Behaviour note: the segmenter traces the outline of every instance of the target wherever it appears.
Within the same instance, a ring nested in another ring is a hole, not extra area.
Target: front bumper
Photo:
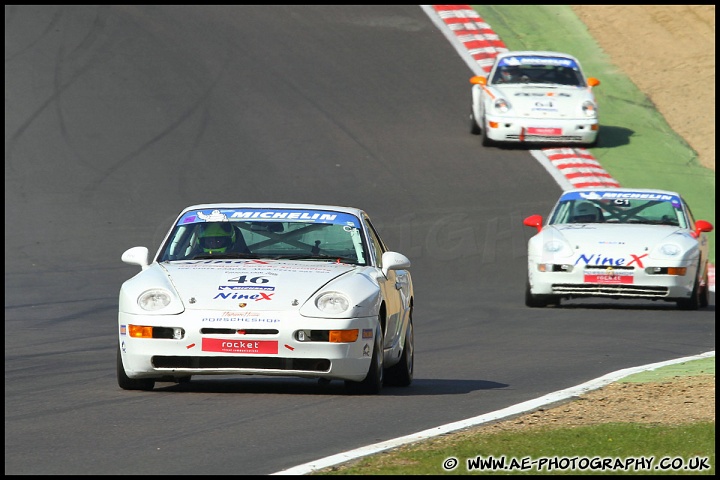
[[[576,266],[570,271],[563,271],[561,264],[550,268],[548,264],[544,264],[546,271],[539,271],[538,262],[531,259],[528,264],[528,277],[530,285],[530,293],[534,295],[553,295],[566,298],[581,297],[633,298],[674,301],[691,297],[697,272],[695,266],[697,261],[681,262],[671,265],[647,265],[643,268],[632,267],[608,269],[607,267],[583,265]],[[667,271],[668,268],[685,268],[686,274],[681,276],[664,273],[651,273]]]
[[[591,144],[597,140],[599,126],[597,119],[542,119],[518,117],[492,116],[487,116],[485,128],[489,139],[498,142],[565,143]]]
[[[250,316],[222,317],[225,313],[213,311],[187,311],[179,315],[136,315],[120,312],[118,317],[119,341],[123,365],[127,376],[134,379],[139,378],[183,377],[195,375],[260,375],[336,379],[359,381],[364,379],[369,369],[378,318],[328,319],[303,317],[294,312],[263,312],[261,317],[257,315]],[[182,330],[182,338],[135,338],[130,335],[130,325],[137,325]],[[358,329],[357,341],[348,343],[335,343],[327,340],[327,331]]]

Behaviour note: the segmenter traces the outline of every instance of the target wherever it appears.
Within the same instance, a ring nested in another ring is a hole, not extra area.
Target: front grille
[[[584,139],[582,136],[574,135],[556,136],[552,136],[534,135],[524,134],[524,141],[529,143],[536,142],[580,142]],[[507,140],[513,140],[520,141],[520,135],[516,134],[509,134],[505,136]]]
[[[226,335],[230,334],[251,335],[276,335],[280,332],[276,329],[258,329],[236,328],[204,328],[199,331],[203,334],[219,334]]]
[[[668,287],[660,286],[647,286],[616,284],[611,285],[605,284],[552,284],[552,293],[558,295],[597,296],[637,298],[660,298],[667,297],[669,292]]]
[[[252,357],[214,357],[192,356],[153,356],[152,361],[154,368],[198,369],[240,369],[273,370],[303,371],[316,372],[326,372],[330,370],[331,363],[329,359],[309,358]]]

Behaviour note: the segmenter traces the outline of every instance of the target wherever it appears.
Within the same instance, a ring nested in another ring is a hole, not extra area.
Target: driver
[[[594,223],[602,221],[602,215],[599,209],[591,202],[584,201],[575,205],[573,215],[570,220],[570,223]]]
[[[500,72],[500,77],[501,83],[510,83],[514,80],[514,76],[512,71],[511,70],[511,69],[505,67],[501,67]]]
[[[228,222],[212,222],[201,226],[201,230],[198,238],[198,242],[204,253],[212,254],[219,253],[224,253],[235,244],[236,236],[235,228]]]

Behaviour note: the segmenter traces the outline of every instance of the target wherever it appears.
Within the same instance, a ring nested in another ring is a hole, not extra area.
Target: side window
[[[687,213],[687,217],[688,224],[685,228],[694,229],[695,227],[695,222],[696,222],[695,218],[692,213],[689,206],[685,201],[686,200],[682,199],[682,202],[685,206],[685,210]]]
[[[382,255],[387,249],[377,233],[374,227],[367,217],[364,220],[368,227],[368,236],[370,240],[371,245],[370,246],[373,251],[372,253],[374,256],[376,261],[376,265],[380,268],[382,268]]]

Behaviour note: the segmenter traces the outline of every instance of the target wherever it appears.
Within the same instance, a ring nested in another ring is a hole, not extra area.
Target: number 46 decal
[[[247,283],[259,285],[260,284],[265,284],[269,282],[268,278],[260,276],[252,277],[248,278],[245,274],[241,276],[232,278],[227,281],[230,282],[235,282],[241,284],[247,284]]]

